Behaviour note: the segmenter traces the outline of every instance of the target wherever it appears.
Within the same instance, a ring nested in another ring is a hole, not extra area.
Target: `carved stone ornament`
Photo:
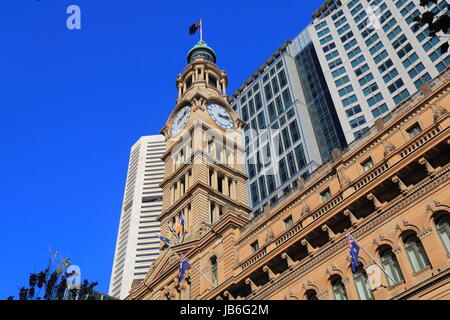
[[[387,143],[384,148],[384,156],[386,156],[391,153],[396,149],[394,145],[390,143]]]
[[[436,121],[440,118],[448,113],[447,109],[441,106],[437,106],[437,107],[433,109],[434,119],[434,121]]]
[[[301,210],[302,210],[302,216],[308,215],[310,212],[310,210],[308,206],[306,205],[304,205]]]
[[[268,230],[270,231],[267,231],[265,241],[266,243],[274,239],[274,232],[273,234],[272,230]]]
[[[200,96],[197,96],[191,100],[192,106],[193,106],[192,111],[194,112],[198,109],[205,111],[205,108],[206,100],[204,97]]]

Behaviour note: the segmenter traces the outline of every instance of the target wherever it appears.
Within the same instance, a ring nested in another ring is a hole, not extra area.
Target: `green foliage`
[[[447,35],[450,28],[450,18],[449,14],[450,4],[447,4],[446,10],[443,14],[438,17],[436,17],[439,12],[436,13],[436,14],[431,11],[426,11],[421,15],[414,18],[414,21],[418,22],[420,26],[427,25],[427,29],[429,30],[429,35],[432,39],[436,37],[440,38],[442,37],[437,34],[441,32]],[[431,3],[437,4],[437,0],[420,0],[420,6],[425,7]],[[448,41],[442,45],[441,44],[440,50],[442,54],[446,53],[449,48],[449,43]]]
[[[60,260],[56,251],[53,255],[49,254],[49,263],[47,268],[40,272],[30,274],[27,287],[22,287],[19,291],[19,300],[61,300],[65,299],[70,300],[84,300],[89,298],[93,291],[93,288],[99,283],[85,280],[80,284],[79,288],[68,288],[67,281],[70,276],[75,274],[66,272],[70,266],[70,259],[67,258]],[[14,296],[9,296],[7,300],[14,300]]]

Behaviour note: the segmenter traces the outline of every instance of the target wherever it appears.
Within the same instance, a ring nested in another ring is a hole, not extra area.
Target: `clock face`
[[[232,118],[229,112],[223,107],[218,104],[214,103],[208,103],[207,108],[208,112],[212,119],[221,127],[225,129],[233,129],[234,127],[234,123]]]
[[[171,135],[176,135],[184,126],[188,120],[190,116],[191,112],[191,106],[185,106],[177,112],[173,121],[171,129]]]

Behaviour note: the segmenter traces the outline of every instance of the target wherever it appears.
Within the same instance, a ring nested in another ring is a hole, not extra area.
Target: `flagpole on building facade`
[[[214,289],[216,287],[212,281],[200,270],[193,264],[188,259],[185,255],[181,255],[179,254],[174,250],[173,250],[175,253],[179,258],[183,258],[188,262],[190,266],[193,266],[200,274],[201,275],[211,284]],[[169,229],[173,234],[176,238],[176,235],[173,229],[169,227]],[[170,245],[169,248],[171,248]]]
[[[386,275],[392,282],[394,285],[396,282],[384,269],[372,256],[372,255],[363,248],[356,240],[347,230],[345,230],[347,237],[349,236],[368,256],[372,259],[375,263]]]

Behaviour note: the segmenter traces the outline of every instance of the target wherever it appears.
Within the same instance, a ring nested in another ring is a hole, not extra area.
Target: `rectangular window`
[[[419,62],[419,63],[409,70],[408,73],[411,79],[415,78],[419,73],[425,69],[423,64],[421,63],[423,62]]]
[[[341,97],[350,93],[353,92],[353,88],[352,85],[350,85],[344,88],[339,90],[338,92]]]
[[[388,111],[388,108],[386,104],[384,103],[378,107],[371,110],[373,117],[376,118],[381,115]]]
[[[289,168],[291,175],[292,176],[296,174],[297,172],[296,166],[295,164],[294,155],[292,151],[286,157]]]
[[[371,83],[370,85],[363,89],[363,92],[365,96],[367,96],[371,94],[377,90],[378,90],[378,86],[376,82]]]
[[[338,30],[338,34],[340,35],[347,31],[350,27],[347,23],[346,25],[339,29]]]
[[[361,116],[357,118],[350,121],[349,123],[352,129],[356,128],[357,127],[366,123],[366,120],[364,116]]]
[[[324,38],[320,40],[320,44],[323,45],[331,41],[332,41],[332,37],[333,36],[329,35]]]
[[[387,22],[383,27],[383,30],[386,32],[397,23],[395,18],[393,18]]]
[[[392,43],[393,48],[396,49],[402,45],[400,44],[403,44],[407,39],[405,35],[401,35],[399,38]]]
[[[357,46],[357,41],[354,39],[352,39],[352,40],[345,44],[344,47],[346,51],[355,46],[356,44]]]
[[[347,53],[349,59],[351,59],[357,55],[357,54],[361,53],[361,49],[362,48],[358,47],[353,50]]]
[[[353,103],[357,101],[357,99],[355,95],[353,95],[347,98],[342,100],[343,105],[344,107],[348,106]]]
[[[355,59],[351,62],[352,67],[356,67],[357,66],[361,63],[365,61],[365,59],[363,55],[361,55]]]
[[[407,68],[413,64],[418,58],[417,54],[415,53],[412,54],[403,61],[402,62],[405,68]]]
[[[373,161],[371,157],[370,157],[361,163],[361,167],[362,167],[364,172],[365,172],[371,169],[374,165]]]
[[[369,49],[370,53],[373,55],[377,52],[382,48],[384,47],[383,43],[380,41],[378,42],[377,42],[374,46]]]
[[[400,88],[404,85],[403,80],[400,78],[398,79],[390,85],[389,84],[388,89],[391,94],[398,90]]]
[[[289,217],[283,220],[284,222],[285,229],[289,229],[293,224],[293,219],[291,214]]]
[[[323,202],[324,202],[331,198],[331,193],[329,188],[326,188],[324,191],[320,192],[320,195]]]
[[[347,76],[345,76],[335,81],[336,87],[338,87],[348,82],[349,82],[349,77]]]
[[[250,246],[251,246],[252,253],[253,253],[259,250],[259,245],[258,241],[253,242]]]
[[[281,182],[284,183],[289,179],[288,175],[286,163],[284,158],[279,161],[279,170]]]
[[[368,47],[374,43],[375,41],[379,39],[379,36],[376,32],[375,34],[370,37],[370,38],[365,41],[365,42]]]
[[[384,76],[383,77],[384,82],[387,83],[393,79],[398,75],[398,72],[395,68],[390,71]]]
[[[344,23],[347,21],[346,17],[343,17],[343,18],[335,22],[335,27],[338,28]]]
[[[340,58],[330,63],[329,64],[329,68],[332,69],[342,64],[342,60]]]
[[[351,108],[346,110],[346,113],[347,117],[351,117],[361,112],[362,112],[361,107],[358,105],[355,106]]]
[[[271,102],[268,106],[268,111],[270,122],[271,122],[275,121],[277,117],[277,113],[275,107],[274,102]],[[245,119],[244,121],[246,121]]]
[[[339,56],[339,52],[336,50],[332,52],[331,53],[326,55],[326,60],[328,61],[338,56]]]
[[[303,169],[306,165],[306,161],[304,152],[302,144],[299,144],[294,150],[295,155],[299,171]]]
[[[329,28],[326,28],[321,31],[317,33],[318,38],[320,38],[324,36],[330,32]]]
[[[297,121],[295,120],[293,120],[289,125],[293,142],[293,143],[297,142],[300,138],[300,133],[298,128]]]
[[[250,185],[250,189],[252,200],[253,206],[257,205],[259,203],[258,196],[257,184],[256,181]]]
[[[355,73],[357,77],[358,77],[364,73],[369,70],[369,68],[367,64],[364,64],[363,66],[355,70]]]
[[[374,60],[376,64],[380,63],[383,60],[388,56],[388,54],[386,50],[383,50],[381,53],[374,57]]]
[[[342,67],[332,72],[333,79],[334,78],[335,78],[345,73],[346,72],[345,67]]]
[[[412,50],[412,48],[411,44],[407,43],[409,44],[407,44],[397,52],[397,56],[398,55],[400,59],[404,57],[408,52]]]
[[[322,49],[324,53],[325,53],[335,48],[336,46],[334,42],[329,44],[328,45],[323,47]]]
[[[267,83],[264,87],[264,89],[266,101],[269,101],[273,96],[273,95],[270,83]]]
[[[279,87],[278,82],[276,77],[275,76],[272,80],[272,86],[274,94],[275,96],[279,91]]]
[[[259,185],[261,198],[262,200],[266,198],[267,196],[267,194],[264,176],[262,176],[258,179],[259,181]]]
[[[383,100],[383,95],[382,97],[381,93],[377,93],[376,95],[368,99],[367,101],[370,107],[374,106],[374,105]]]
[[[242,117],[243,121],[248,121],[249,118],[247,106],[245,105],[246,106],[242,107]]]
[[[280,87],[282,88],[287,84],[287,80],[286,75],[284,69],[282,70],[278,73],[279,84],[280,82]]]
[[[283,100],[285,107],[286,108],[288,108],[291,104],[292,103],[291,96],[289,89],[290,88],[288,88],[284,90],[282,94]]]
[[[341,41],[344,43],[345,42],[351,38],[353,37],[353,32],[351,31],[349,32],[343,36],[341,37]]]
[[[325,21],[323,21],[321,22],[315,26],[315,28],[316,30],[320,30],[321,29],[327,25],[327,22]]]
[[[383,73],[384,72],[392,66],[393,64],[391,59],[389,59],[386,61],[378,67],[380,73]]]
[[[421,126],[420,126],[418,122],[417,122],[414,124],[406,130],[408,134],[411,139],[415,137],[422,132]]]
[[[287,127],[282,130],[282,134],[285,148],[286,151],[291,145],[291,142],[288,130],[288,127]]]
[[[431,81],[429,80],[431,80],[431,76],[427,73],[424,74],[424,75],[414,82],[415,85],[418,90],[424,83]]]
[[[257,117],[258,119],[259,128],[262,129],[266,128],[266,125],[264,113],[262,110],[258,115]]]
[[[361,34],[363,38],[365,38],[372,33],[375,29],[373,28],[369,28],[365,30],[364,30]]]
[[[397,106],[399,104],[410,96],[409,91],[406,89],[394,97],[394,101]]]

